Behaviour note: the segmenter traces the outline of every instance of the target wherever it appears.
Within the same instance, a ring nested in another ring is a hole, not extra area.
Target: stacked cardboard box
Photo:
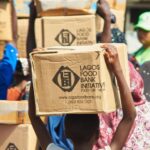
[[[20,17],[18,20],[18,36],[17,47],[19,51],[19,57],[22,58],[26,58],[27,57],[26,54],[26,42],[28,30],[28,21],[29,23],[28,18],[24,18],[26,19],[22,18],[22,20]]]
[[[18,22],[18,34],[17,47],[19,51],[19,57],[24,58],[26,58],[26,42],[28,27],[29,8],[28,4],[32,1],[30,0],[16,0],[14,1],[16,12],[17,12]],[[3,54],[5,42],[3,41],[12,41],[12,31],[11,14],[11,7],[9,2],[4,2],[0,1],[0,35],[0,59],[1,59]]]
[[[17,21],[18,27],[18,34],[17,47],[19,51],[19,57],[22,58],[26,58],[26,42],[28,30],[28,26],[29,14],[29,5],[31,1],[32,0],[14,0],[14,4],[17,15],[18,20],[17,18],[18,23]]]
[[[12,29],[11,18],[12,20],[11,16],[12,18],[11,13],[11,6],[10,2],[4,1],[0,1],[0,40],[3,41],[7,41],[5,40],[10,41],[12,40]]]
[[[40,18],[36,20],[36,24],[35,28],[36,34],[37,47],[59,46],[63,46],[80,45],[91,45],[96,43],[96,35],[95,20],[95,16],[93,15],[86,15],[82,16],[70,16],[44,17]]]
[[[63,0],[65,1],[59,0],[55,1],[51,0],[35,0],[37,8],[37,11],[40,16],[61,16],[68,15],[66,16],[73,15],[82,15],[93,14],[95,13],[95,9],[93,9],[93,7],[96,3],[96,1],[94,0]]]
[[[11,6],[10,2],[4,1],[0,1],[0,59],[2,58],[5,44],[5,41],[11,41],[12,39],[12,29],[11,18],[12,20],[11,11]]]
[[[109,73],[106,66],[103,56],[103,52],[100,47],[100,45],[96,45],[87,47],[84,45],[91,45],[95,43],[96,34],[95,29],[95,15],[92,14],[88,15],[83,14],[79,16],[67,16],[71,13],[68,4],[63,9],[59,6],[64,4],[60,3],[60,5],[54,5],[56,8],[60,8],[61,13],[56,14],[53,7],[51,8],[53,5],[50,6],[51,10],[48,10],[48,6],[44,0],[36,0],[37,8],[38,11],[41,16],[42,17],[36,20],[36,39],[39,47],[60,46],[66,46],[64,47],[55,47],[45,48],[46,51],[36,52],[31,54],[32,70],[34,87],[36,99],[36,111],[37,115],[50,115],[68,113],[87,113],[108,112],[115,111],[116,109],[121,107],[119,97],[117,86],[113,77]],[[128,67],[127,58],[127,51],[125,45],[115,45],[118,49],[118,51],[121,62],[127,81],[129,81]],[[116,1],[111,1],[111,8],[113,8],[113,12],[117,17],[119,21],[118,25],[121,30],[123,30],[124,17],[124,12],[120,13],[118,9]],[[104,23],[100,22],[101,30]],[[51,91],[56,91],[54,95]],[[45,99],[43,102],[43,95]],[[59,14],[62,16],[56,16]],[[58,9],[55,10],[58,12]],[[56,3],[59,1],[55,1]],[[111,99],[107,98],[111,97]],[[46,13],[42,12],[45,11]],[[51,16],[44,16],[49,15]]]
[[[0,150],[7,149],[17,149],[24,150],[22,149],[29,150],[36,150],[37,148],[37,139],[29,119],[28,114],[28,102],[26,101],[2,101],[1,99],[0,104],[0,146]]]
[[[46,17],[39,19],[37,19],[36,24],[36,35],[37,45],[38,47],[42,47],[54,45],[66,45],[64,46],[73,45],[86,45],[91,43],[91,44],[95,43],[95,36],[92,35],[93,34],[95,33],[95,20],[94,22],[95,17],[93,14],[93,17],[89,16],[89,18],[84,16],[79,16],[73,17],[75,16],[63,17],[52,17]],[[108,1],[110,5],[113,10],[111,11],[116,15],[117,19],[117,22],[115,26],[117,26],[122,32],[124,28],[124,12],[126,4],[126,0],[119,1],[111,0],[109,1]],[[26,57],[25,47],[26,43],[25,43],[27,35],[28,21],[28,19],[18,19],[19,33],[19,38],[17,44],[18,50],[19,48],[20,57]],[[29,8],[27,7],[30,1],[31,0],[25,0],[21,1],[21,3],[16,0],[15,2],[17,11],[18,12],[17,14],[19,18],[24,17],[28,17],[29,15]],[[98,17],[99,22],[100,26],[98,26],[98,30],[96,31],[102,31],[103,27],[103,20]],[[56,10],[56,14],[54,12],[50,13],[45,13],[44,16],[47,15],[56,15],[60,15],[59,10]],[[39,6],[39,0],[36,0],[38,7],[37,5],[38,10],[42,15],[42,11]],[[81,20],[84,20],[82,24],[83,28],[79,28],[80,26],[79,27],[78,25],[78,29],[76,24],[80,23],[81,25]],[[80,37],[76,36],[80,29],[80,32],[82,29],[82,35],[84,36]],[[67,15],[68,11],[64,11],[60,14],[63,15]],[[73,23],[72,24],[68,24],[68,27],[65,23],[66,21],[70,22],[73,21]],[[87,29],[86,26],[92,26],[88,24],[92,24],[93,27]],[[26,8],[24,9],[26,13],[23,13],[21,8]],[[90,33],[88,34],[87,30],[91,30],[91,34]],[[77,11],[73,11],[72,14],[76,14]],[[86,38],[90,42],[85,43]],[[56,24],[57,28],[54,27]],[[85,35],[89,34],[87,38],[87,36]],[[89,7],[89,5],[85,7]],[[88,19],[89,23],[87,23]],[[72,30],[74,30],[73,32],[72,34]],[[79,42],[77,42],[78,40],[79,38]],[[118,7],[121,6],[123,7]]]
[[[75,6],[73,2],[77,0],[69,1],[68,0],[63,3],[61,0],[57,1],[51,1],[37,0],[35,1],[36,3],[37,9],[41,17],[36,20],[35,28],[37,47],[59,46],[83,45],[91,45],[96,43],[96,22],[95,24],[96,19],[95,15],[90,11],[91,5],[91,0],[87,0],[87,2],[83,1],[78,2]],[[69,9],[73,7],[79,7],[80,9],[79,9]],[[63,8],[65,4],[66,4],[66,8]],[[83,7],[81,9],[80,5]],[[48,10],[45,8],[49,8]],[[78,4],[79,6],[76,6]],[[54,12],[56,11],[57,13]]]
[[[0,123],[0,133],[1,131],[0,138],[0,150],[38,150],[37,145],[37,141],[36,136],[33,129],[31,124],[27,124],[13,125],[1,125]]]
[[[1,123],[8,124],[15,124],[26,123],[30,123],[30,121],[28,115],[28,102],[26,101],[8,101],[4,100],[3,102],[1,99],[0,104],[0,123],[3,124]]]

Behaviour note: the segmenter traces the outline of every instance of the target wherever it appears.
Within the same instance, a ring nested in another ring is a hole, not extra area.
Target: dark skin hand
[[[47,130],[45,125],[39,116],[36,116],[35,104],[35,100],[33,88],[33,84],[31,83],[30,93],[29,100],[29,115],[31,122],[31,123],[36,134],[43,150],[45,150],[50,143],[52,143],[52,140],[50,135]]]
[[[107,1],[105,0],[98,0],[97,5],[97,14],[103,18],[104,20],[104,24],[103,31],[100,35],[99,40],[101,43],[111,43],[111,13],[110,8]]]
[[[110,146],[112,150],[121,150],[123,147],[127,139],[133,124],[136,116],[136,111],[133,102],[132,96],[129,88],[123,74],[122,69],[120,64],[118,55],[117,51],[115,47],[111,45],[105,45],[101,48],[104,48],[105,50],[104,58],[108,68],[115,76],[116,77],[119,88],[121,99],[123,114],[123,118],[119,124],[116,130],[115,134],[113,138]]]

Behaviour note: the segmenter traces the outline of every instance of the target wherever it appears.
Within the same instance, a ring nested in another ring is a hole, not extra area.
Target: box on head
[[[103,55],[103,51],[100,44],[89,46],[83,46],[61,47],[55,47],[47,48],[43,51],[36,52],[32,53],[30,57],[32,66],[33,81],[35,93],[36,105],[36,111],[37,115],[49,115],[71,113],[89,113],[108,112],[115,111],[116,109],[121,107],[119,96],[118,87],[114,77],[109,72],[105,63]],[[119,54],[120,60],[126,79],[129,84],[129,77],[128,66],[127,51],[126,46],[122,44],[114,44],[117,48]]]

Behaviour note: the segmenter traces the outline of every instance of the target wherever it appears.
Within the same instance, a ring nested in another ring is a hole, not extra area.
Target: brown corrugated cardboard
[[[119,10],[124,12],[125,14],[127,0],[115,0],[114,7],[113,9]]]
[[[15,101],[1,100],[0,103],[0,124],[15,124],[26,123],[30,123],[30,120],[28,116],[28,102],[26,101]]]
[[[124,23],[125,19],[125,15],[123,11],[117,10],[113,9],[115,10],[112,10],[113,14],[116,16],[116,24],[113,25],[112,23],[112,27],[117,27],[122,31],[124,31],[124,27],[125,21]]]
[[[114,8],[115,2],[115,0],[107,0],[108,3],[110,8]]]
[[[19,37],[17,43],[17,47],[19,51],[19,57],[24,58],[26,58],[26,44],[28,29],[28,19],[18,19],[18,33]]]
[[[28,102],[27,100],[19,101],[14,101],[4,100],[0,100],[0,124],[30,124],[31,122],[28,115]],[[42,121],[45,122],[46,122],[46,118],[45,117],[41,117]]]
[[[4,50],[5,44],[5,42],[4,41],[0,41],[0,59],[2,59]]]
[[[114,9],[122,11],[125,13],[127,0],[107,0],[108,3],[111,9]]]
[[[118,90],[115,80],[109,73],[106,66],[103,55],[103,50],[99,47],[102,46],[98,44],[96,45],[90,46],[62,47],[46,48],[47,51],[42,51],[36,52],[31,54],[32,71],[36,102],[36,111],[37,115],[50,115],[54,114],[75,113],[97,113],[102,111],[107,112],[115,111],[116,109],[121,107],[119,99]],[[117,48],[119,55],[122,67],[127,81],[129,81],[128,64],[127,55],[127,51],[125,45],[121,44],[114,44]]]
[[[31,1],[32,0],[14,0],[15,7],[17,15],[17,17],[24,17],[22,18],[26,17],[29,17],[29,5]]]
[[[95,9],[92,8],[93,3],[95,3],[95,1],[91,0],[64,0],[66,1],[58,0],[57,1],[51,0],[35,0],[36,5],[38,14],[41,16],[63,16],[76,15],[95,14]]]
[[[4,1],[0,1],[0,40],[8,40],[8,41],[12,40],[12,31],[11,16],[11,6],[9,2]]]
[[[34,131],[32,127],[32,125],[28,124],[25,124],[21,125],[0,125],[0,150],[38,150],[37,145],[37,139]]]
[[[7,112],[3,113],[0,113],[0,124],[26,124],[24,123],[29,124],[30,122],[30,118],[29,120],[28,112]]]
[[[91,45],[96,43],[95,15],[86,15],[82,16],[73,16],[49,17],[45,17],[36,20],[35,31],[36,29],[36,39],[37,47],[41,47],[58,46],[62,46],[81,45]]]

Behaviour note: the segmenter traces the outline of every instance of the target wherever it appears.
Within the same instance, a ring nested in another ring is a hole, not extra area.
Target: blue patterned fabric
[[[9,44],[6,44],[4,51],[3,57],[1,61],[0,62],[0,100],[6,100],[7,96],[7,90],[11,84],[13,76],[14,71],[15,72],[17,61],[18,51],[11,43],[7,43]]]
[[[71,140],[66,139],[65,135],[64,134],[64,122],[65,116],[51,116],[49,117],[48,118],[48,129],[50,133],[53,140],[53,144],[54,143],[58,146],[66,150],[73,150],[73,146],[71,142],[69,141]]]

